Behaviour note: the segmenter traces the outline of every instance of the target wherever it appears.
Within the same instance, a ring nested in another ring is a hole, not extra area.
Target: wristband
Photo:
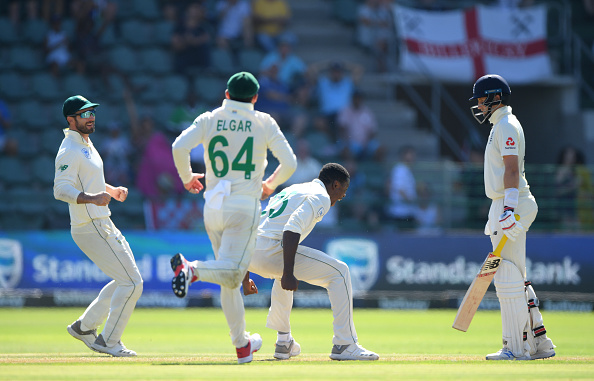
[[[506,190],[505,188],[504,206],[510,208],[515,209],[518,205],[519,194],[519,190],[516,188],[507,188]]]

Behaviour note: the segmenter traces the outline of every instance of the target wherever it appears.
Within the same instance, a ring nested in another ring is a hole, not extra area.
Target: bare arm
[[[505,169],[504,176],[504,189],[513,188],[519,188],[519,171],[518,156],[512,155],[507,155],[503,157]]]
[[[300,238],[300,234],[289,231],[283,231],[283,259],[284,263],[283,274],[281,280],[281,285],[284,290],[297,291],[299,282],[294,275],[294,270],[295,258]]]

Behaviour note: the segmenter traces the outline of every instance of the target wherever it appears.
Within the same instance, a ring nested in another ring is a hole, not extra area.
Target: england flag
[[[538,81],[553,75],[547,48],[547,36],[546,25],[547,9],[545,5],[516,9],[507,9],[499,7],[478,6],[466,9],[438,12],[415,9],[394,5],[395,25],[403,47],[400,57],[400,67],[406,71],[431,75],[441,80],[455,82],[473,82],[483,75],[491,73],[499,74],[512,83],[526,83]]]

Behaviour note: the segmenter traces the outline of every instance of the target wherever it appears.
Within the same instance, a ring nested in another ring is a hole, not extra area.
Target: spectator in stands
[[[388,192],[390,200],[390,205],[387,211],[387,215],[388,219],[395,222],[398,229],[411,229],[416,227],[417,223],[415,217],[417,206],[417,200],[416,181],[412,171],[412,167],[416,158],[416,150],[411,146],[406,145],[400,149],[400,161],[393,167],[388,185]]]
[[[66,32],[62,27],[62,20],[58,15],[52,17],[50,27],[46,36],[45,45],[46,61],[50,66],[52,74],[57,77],[61,74],[61,70],[67,66],[68,66],[71,60],[71,56],[68,38]]]
[[[105,61],[102,57],[102,51],[100,42],[100,38],[106,29],[115,19],[117,12],[117,6],[111,2],[104,2],[102,7],[92,0],[73,0],[71,8],[76,23],[75,32],[75,37],[73,43],[73,51],[76,61],[77,71],[82,75],[99,73],[103,76],[107,76],[108,68]],[[97,26],[97,20],[101,23]]]
[[[214,43],[214,33],[206,19],[206,13],[203,5],[196,3],[192,3],[185,9],[183,19],[176,26],[172,38],[171,49],[172,47],[174,62],[174,70],[178,73],[184,75],[190,75],[193,69],[205,69],[211,66],[210,57],[213,41]]]
[[[360,65],[352,64],[345,64],[338,61],[333,61],[329,62],[321,62],[310,65],[308,76],[317,79],[316,91],[316,95],[320,113],[325,116],[328,120],[332,129],[332,135],[335,140],[337,134],[336,119],[338,112],[350,104],[356,84],[363,73],[363,69]]]
[[[0,99],[0,153],[5,154],[9,156],[15,156],[18,151],[18,141],[10,137],[8,133],[12,126],[12,117],[7,103]]]
[[[376,60],[376,67],[378,72],[387,72],[391,63],[391,54],[395,45],[395,36],[394,17],[392,13],[390,1],[382,0],[367,0],[359,5],[357,16],[357,35],[359,44],[373,54]]]
[[[291,94],[289,88],[279,80],[279,69],[277,64],[273,63],[266,70],[262,71],[258,79],[260,86],[258,101],[258,107],[260,111],[268,113],[282,126],[289,124]]]
[[[42,15],[43,19],[50,23],[56,17],[63,18],[65,15],[65,0],[42,0]]]
[[[253,34],[251,22],[251,5],[249,1],[245,0],[222,0],[217,3],[218,28],[217,41],[218,48],[229,49],[236,51],[243,47],[249,47],[253,45]]]
[[[417,223],[416,233],[421,234],[436,234],[441,232],[441,228],[439,227],[440,215],[439,207],[433,198],[433,194],[429,185],[424,182],[420,182],[417,187],[418,201],[418,206],[415,211],[415,220]]]
[[[323,162],[332,162],[336,161],[338,155],[338,151],[335,140],[332,136],[328,119],[323,114],[319,114],[313,117],[312,126],[312,131],[308,133],[306,137],[311,144],[310,145],[315,148],[312,153],[314,157]]]
[[[275,50],[281,37],[291,35],[286,29],[291,19],[291,14],[289,6],[286,0],[254,0],[252,6],[252,17],[254,30],[257,41],[261,48],[267,52],[271,52]]]
[[[574,231],[579,228],[579,221],[577,217],[577,198],[581,180],[578,173],[578,167],[585,165],[584,154],[573,146],[567,146],[559,154],[557,161],[557,168],[555,176],[556,193],[556,199],[558,202],[558,210],[560,217],[561,228]]]
[[[173,133],[176,138],[180,133],[191,125],[195,119],[197,115],[200,115],[208,110],[205,104],[199,102],[199,99],[193,86],[189,86],[186,95],[184,103],[177,104],[172,111],[168,121],[168,130]],[[197,173],[202,173],[205,171],[204,154],[204,148],[202,144],[200,144],[190,152],[190,158],[192,166]]]
[[[182,194],[185,190],[177,173],[171,150],[171,143],[164,133],[155,129],[155,120],[151,115],[147,114],[139,118],[134,100],[129,89],[125,88],[123,94],[130,121],[132,135],[135,151],[134,157],[140,158],[132,165],[136,170],[136,185],[139,191],[147,198],[156,199]]]
[[[37,0],[11,0],[8,6],[9,19],[10,18],[12,24],[16,27],[20,26],[22,19],[23,12],[26,14],[26,20],[34,20],[38,19],[39,15],[39,5]]]
[[[278,65],[279,73],[279,80],[293,91],[297,88],[303,86],[307,69],[306,65],[301,58],[291,51],[296,39],[293,37],[285,35],[280,40],[277,49],[268,53],[263,59],[260,66],[260,70],[266,70],[273,64]]]
[[[311,181],[317,177],[322,167],[322,163],[312,156],[311,155],[310,144],[308,140],[304,139],[298,139],[295,145],[296,146],[297,168],[291,177],[283,186],[287,186]]]
[[[133,151],[133,148],[128,136],[122,133],[122,127],[120,123],[116,121],[110,121],[106,126],[108,133],[107,138],[103,141],[101,149],[104,164],[105,178],[108,183],[119,183],[125,186],[130,186],[132,176],[132,172],[129,158]]]
[[[384,157],[384,146],[380,144],[376,137],[378,129],[375,116],[370,108],[363,103],[364,96],[361,91],[356,90],[353,94],[351,103],[339,112],[337,120],[340,130],[339,134],[344,158],[353,158],[359,160],[373,159],[379,161],[383,161]]]

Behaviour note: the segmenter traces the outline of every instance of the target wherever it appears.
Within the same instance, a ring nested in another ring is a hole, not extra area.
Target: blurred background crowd
[[[357,231],[404,230],[430,235],[453,229],[483,229],[490,203],[483,193],[483,146],[469,146],[462,159],[439,150],[440,140],[422,122],[418,110],[392,94],[386,80],[400,74],[398,37],[394,23],[393,4],[438,11],[480,4],[522,8],[547,1],[532,0],[453,1],[423,0],[53,0],[5,0],[0,7],[0,193],[0,229],[62,229],[68,226],[67,208],[52,197],[54,159],[66,124],[60,110],[63,100],[78,93],[102,105],[97,109],[96,130],[91,138],[104,159],[106,182],[130,188],[128,202],[111,204],[116,224],[124,229],[154,228],[154,214],[181,215],[192,209],[184,201],[191,197],[184,190],[171,158],[171,142],[201,113],[221,105],[228,76],[242,69],[256,74],[261,86],[256,109],[273,114],[298,157],[298,170],[286,185],[312,180],[325,162],[341,162],[352,174],[348,195],[323,222],[324,227]],[[565,144],[549,154],[549,162],[532,162],[527,157],[526,174],[541,208],[534,230],[583,232],[594,230],[593,154],[575,145]],[[594,0],[559,1],[556,8],[569,9],[572,29],[594,57]],[[191,153],[195,171],[203,171],[202,151],[200,146]],[[591,85],[594,81],[594,59],[580,78]],[[586,98],[580,108],[593,108]],[[552,60],[564,60],[551,51]],[[276,167],[271,155],[269,168]],[[470,83],[465,94],[471,94]]]

